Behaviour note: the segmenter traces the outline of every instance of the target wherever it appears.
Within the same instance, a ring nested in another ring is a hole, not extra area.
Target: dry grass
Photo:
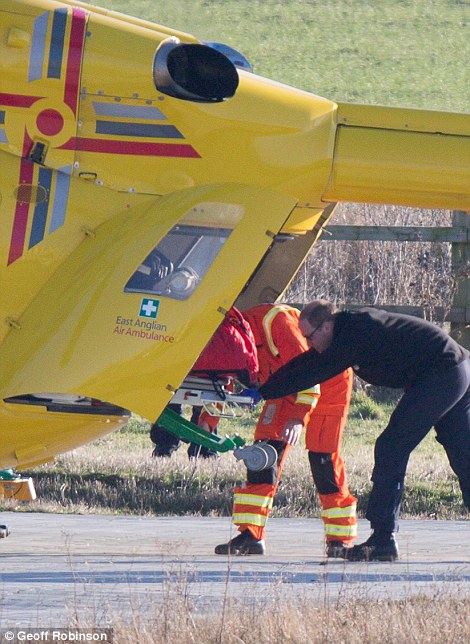
[[[440,321],[436,312],[437,306],[450,310],[458,276],[452,274],[451,244],[442,242],[364,241],[328,241],[328,234],[324,234],[308,256],[285,296],[287,301],[305,302],[318,297],[344,304],[383,305],[401,305],[424,306],[430,320]],[[336,225],[403,226],[452,226],[452,219],[450,211],[425,210],[393,206],[343,203],[338,206],[329,223]]]
[[[221,612],[199,613],[191,609],[183,588],[173,588],[162,603],[154,607],[151,618],[143,618],[136,614],[131,624],[113,619],[114,641],[120,644],[166,644],[170,642],[177,644],[196,643],[213,644],[279,644],[284,641],[299,644],[319,644],[335,642],[342,644],[407,644],[411,642],[425,644],[468,643],[470,636],[470,600],[440,595],[433,598],[417,597],[411,599],[392,601],[381,601],[354,596],[342,597],[332,604],[319,605],[306,598],[294,599],[285,588],[276,590],[270,600],[228,601]]]
[[[415,597],[397,601],[372,599],[367,585],[344,589],[331,598],[325,585],[325,599],[294,595],[288,584],[276,584],[262,597],[248,596],[242,601],[228,596],[202,608],[190,594],[186,572],[182,570],[181,579],[168,581],[162,597],[132,601],[132,618],[106,611],[106,623],[113,628],[115,644],[187,644],[277,644],[283,642],[309,644],[337,642],[347,644],[404,644],[412,641],[421,644],[462,644],[470,641],[470,600],[457,592],[441,593],[431,597]],[[230,515],[234,483],[245,478],[244,466],[227,453],[217,460],[190,462],[183,447],[171,459],[152,459],[147,425],[135,421],[126,428],[97,442],[65,455],[55,464],[41,468],[34,473],[41,500],[23,509],[46,511]],[[408,487],[403,516],[412,517],[461,518],[465,516],[455,480],[442,449],[430,435],[412,456],[409,469]],[[367,500],[374,442],[391,409],[357,393],[353,404],[343,450],[352,487],[363,509]],[[313,491],[305,450],[299,447],[293,450],[287,463],[273,512],[273,516],[318,516],[318,506]],[[102,625],[101,614],[80,619],[73,625],[82,628]],[[236,428],[224,422],[224,431],[232,434],[237,429],[249,439],[253,429],[253,421]]]
[[[148,424],[135,420],[125,428],[116,433],[60,457],[57,462],[29,472],[35,480],[39,501],[23,506],[23,510],[63,512],[168,515],[230,516],[231,512],[233,487],[245,479],[246,469],[230,454],[221,454],[219,459],[189,461],[184,445],[169,459],[155,459],[151,457],[152,445],[148,436]],[[430,434],[411,456],[407,479],[407,489],[403,506],[403,517],[458,519],[467,518],[456,479],[449,467],[445,452]],[[363,516],[369,494],[374,442],[386,423],[391,406],[378,403],[358,392],[354,398],[342,451],[346,464],[351,489],[359,500],[359,514]],[[289,454],[273,507],[273,517],[318,517],[320,508],[314,491],[306,451],[299,445]],[[241,433],[249,443],[253,434],[254,420],[237,425],[232,421],[222,421],[221,433]],[[6,503],[2,507],[12,507]]]

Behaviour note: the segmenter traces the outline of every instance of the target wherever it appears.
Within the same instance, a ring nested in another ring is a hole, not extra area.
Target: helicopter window
[[[180,224],[172,228],[169,232],[150,253],[128,281],[125,287],[125,292],[154,294],[181,300],[189,298],[208,270],[232,231],[232,228],[209,227]]]

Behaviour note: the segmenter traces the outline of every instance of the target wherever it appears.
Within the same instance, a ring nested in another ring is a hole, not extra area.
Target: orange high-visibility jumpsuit
[[[317,489],[322,509],[322,518],[324,525],[326,542],[340,541],[349,545],[357,536],[357,524],[356,513],[357,499],[350,493],[346,478],[344,463],[340,455],[341,439],[347,420],[353,384],[353,369],[347,370],[321,384],[321,398],[311,414],[307,428],[305,441],[314,482]]]
[[[265,403],[255,431],[254,440],[268,440],[275,448],[278,454],[276,466],[260,472],[247,472],[247,481],[243,487],[235,488],[234,495],[233,520],[240,532],[248,528],[257,540],[265,539],[265,527],[273,504],[273,500],[287,452],[290,446],[280,439],[288,420],[296,419],[305,427],[309,419],[312,409],[318,401],[320,390],[317,386],[309,390]],[[257,347],[259,367],[259,380],[263,384],[269,376],[291,359],[308,348],[298,326],[299,311],[286,305],[277,305],[267,304],[254,307],[242,313],[250,325],[254,335]]]
[[[278,438],[290,418],[302,418],[304,426],[307,426],[306,441],[312,473],[322,507],[326,541],[342,541],[349,544],[356,536],[356,499],[349,492],[345,475],[344,464],[339,454],[342,432],[346,423],[352,388],[353,375],[350,369],[322,384],[320,398],[318,403],[318,389],[266,403],[255,430],[254,440],[268,439],[278,452],[277,467],[259,472],[248,472],[247,481],[244,487],[235,489],[233,519],[239,530],[249,529],[255,538],[264,539],[266,535],[266,525],[289,446]],[[271,373],[287,362],[293,354],[308,350],[308,346],[298,327],[299,310],[283,305],[259,305],[243,313],[250,324],[256,339],[261,383],[265,382]]]

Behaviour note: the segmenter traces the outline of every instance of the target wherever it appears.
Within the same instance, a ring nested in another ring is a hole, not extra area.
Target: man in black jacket
[[[465,505],[470,509],[470,364],[468,352],[441,329],[433,324],[413,317],[368,308],[341,312],[331,302],[317,300],[310,303],[302,310],[299,325],[312,350],[298,356],[277,371],[258,391],[264,399],[279,398],[318,384],[351,367],[359,377],[374,385],[404,389],[404,393],[383,433],[378,437],[375,447],[375,463],[372,476],[373,486],[366,514],[373,532],[367,541],[350,549],[346,558],[353,561],[376,560],[392,561],[399,557],[394,534],[398,529],[398,515],[403,494],[406,469],[410,454],[434,425],[438,440],[446,451],[451,467],[458,477]]]

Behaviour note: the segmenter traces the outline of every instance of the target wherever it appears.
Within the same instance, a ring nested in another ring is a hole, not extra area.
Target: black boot
[[[219,454],[215,451],[206,447],[194,443],[190,443],[187,453],[190,460],[197,460],[198,458],[209,459],[215,459],[219,458]]]
[[[350,561],[393,561],[397,560],[399,556],[398,547],[393,533],[374,531],[366,542],[355,546],[346,551],[346,559]]]
[[[326,542],[326,556],[329,558],[341,558],[345,559],[348,558],[348,551],[352,549],[347,543],[337,540]]]
[[[215,554],[224,554],[245,555],[254,554],[261,555],[265,554],[265,544],[264,540],[256,540],[248,528],[227,543],[216,546],[215,550]]]

